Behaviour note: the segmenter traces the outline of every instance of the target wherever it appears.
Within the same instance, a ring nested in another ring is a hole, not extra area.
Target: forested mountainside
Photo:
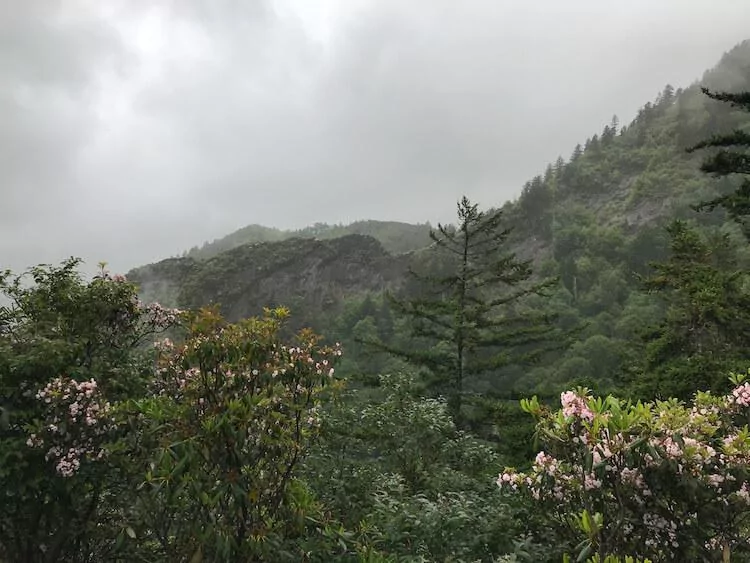
[[[750,64],[750,42],[744,42],[733,49],[697,83],[683,89],[666,86],[653,102],[646,103],[631,124],[620,125],[617,118],[576,148],[567,160],[561,157],[525,185],[518,200],[500,206],[506,224],[513,228],[509,245],[521,258],[533,259],[536,276],[559,276],[561,284],[551,301],[537,305],[556,316],[561,327],[584,326],[573,346],[563,355],[529,368],[510,367],[477,385],[476,391],[524,393],[533,391],[550,392],[575,380],[606,390],[614,384],[627,361],[631,342],[645,325],[658,324],[664,313],[664,301],[645,292],[637,276],[649,273],[649,263],[669,256],[669,239],[665,227],[672,218],[683,218],[698,225],[710,242],[725,233],[735,242],[740,236],[737,227],[720,212],[696,214],[690,206],[734,187],[733,178],[714,179],[700,171],[701,154],[688,154],[685,149],[702,138],[749,124],[747,115],[702,94],[700,86],[737,91],[750,86],[747,69]],[[371,302],[382,302],[381,290],[403,288],[409,262],[418,261],[417,269],[431,262],[424,251],[390,257],[371,237],[355,236],[326,240],[296,238],[275,241],[295,234],[251,225],[192,253],[205,259],[178,258],[139,268],[127,275],[142,286],[143,295],[174,305],[193,306],[217,302],[231,319],[258,312],[264,305],[283,304],[289,306],[298,322],[325,329],[326,334],[357,348],[351,337],[355,326],[389,325],[393,322],[371,317]],[[313,226],[299,233],[318,239],[337,236],[353,231],[364,231],[380,239],[404,242],[401,250],[427,245],[429,226],[361,221],[348,227]],[[732,247],[727,250],[739,264],[749,258],[744,246]],[[270,240],[244,245],[242,240]],[[241,245],[222,253],[220,248]],[[336,315],[346,309],[345,319]]]
[[[730,176],[717,179],[699,170],[704,154],[689,154],[686,149],[701,140],[737,128],[746,130],[750,124],[747,113],[705,96],[700,89],[742,91],[750,87],[750,42],[744,42],[727,53],[716,67],[706,73],[700,82],[682,90],[667,86],[654,102],[646,103],[632,123],[620,127],[617,119],[573,150],[571,157],[547,166],[545,173],[527,182],[519,199],[502,207],[510,223],[516,226],[515,239],[521,251],[533,248],[539,273],[559,276],[563,286],[552,304],[563,319],[588,325],[566,356],[548,368],[538,367],[522,376],[531,384],[569,381],[573,379],[607,385],[604,374],[616,374],[627,361],[628,345],[646,325],[659,324],[665,301],[645,291],[638,277],[651,272],[650,262],[667,259],[671,245],[665,227],[674,218],[684,219],[699,228],[708,246],[723,246],[729,263],[747,265],[748,253],[737,226],[721,212],[697,214],[691,206],[736,188],[739,180]],[[720,242],[723,234],[729,238],[726,244]]]
[[[700,88],[722,91],[742,90],[748,86],[747,68],[750,63],[750,44],[742,43],[726,54],[715,68],[706,72],[702,80],[684,89],[667,85],[654,101],[644,104],[631,124],[620,124],[616,116],[601,131],[575,147],[567,161],[561,157],[548,165],[544,173],[527,182],[518,200],[503,207],[518,219],[518,238],[539,237],[550,243],[548,248],[558,256],[567,249],[555,245],[568,236],[568,225],[584,223],[630,235],[645,231],[671,217],[697,217],[689,210],[692,204],[730,187],[699,172],[700,155],[687,154],[685,149],[705,138],[734,127],[747,125],[747,114],[705,97]]]
[[[379,241],[387,251],[397,254],[421,248],[429,244],[429,224],[412,224],[390,221],[362,220],[346,225],[331,225],[320,223],[300,230],[285,230],[257,225],[249,225],[212,242],[205,242],[201,247],[194,247],[185,253],[185,256],[197,259],[206,259],[241,245],[263,242],[276,242],[293,238],[313,238],[323,240],[340,237],[352,234],[371,236]]]

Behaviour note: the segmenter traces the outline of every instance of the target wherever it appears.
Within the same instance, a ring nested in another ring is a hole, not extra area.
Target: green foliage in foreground
[[[331,522],[295,471],[318,429],[319,394],[331,379],[339,350],[321,347],[312,333],[303,331],[290,343],[278,339],[285,311],[269,311],[267,316],[231,326],[213,311],[189,314],[139,302],[133,285],[104,271],[89,282],[79,277],[74,260],[59,268],[42,267],[31,270],[31,285],[22,277],[2,276],[0,288],[11,303],[0,311],[0,383],[2,406],[0,488],[5,509],[0,518],[0,559],[11,561],[315,561],[341,557],[378,561],[376,552],[360,543],[359,536]],[[182,326],[179,344],[164,338],[156,348],[141,346],[150,335]]]
[[[425,561],[490,561],[492,556],[513,550],[513,537],[521,531],[520,523],[512,518],[511,506],[503,501],[491,478],[500,461],[492,449],[456,427],[450,415],[447,401],[440,399],[419,398],[413,376],[402,375],[382,376],[380,392],[370,400],[365,400],[352,391],[324,412],[321,441],[306,464],[305,475],[311,486],[320,492],[321,498],[349,527],[365,520],[379,535],[377,546],[385,552],[403,557],[418,556]]]
[[[60,267],[36,267],[25,276],[12,276],[9,271],[0,276],[0,293],[9,304],[0,308],[0,407],[3,416],[0,426],[0,496],[3,508],[0,518],[0,559],[12,561],[82,561],[89,557],[107,557],[119,531],[116,503],[129,496],[129,481],[123,478],[116,447],[102,460],[96,459],[120,433],[112,428],[109,404],[146,394],[147,382],[153,373],[148,353],[139,347],[146,340],[176,323],[176,312],[139,303],[134,286],[103,271],[86,284],[77,272],[78,261],[69,260]],[[62,477],[75,467],[75,477]],[[60,412],[59,406],[68,403],[68,409]]]
[[[545,447],[525,474],[509,469],[496,480],[503,461],[493,443],[483,442],[455,425],[446,399],[421,397],[419,379],[407,373],[380,377],[380,386],[343,392],[334,367],[341,352],[338,346],[324,346],[311,331],[301,331],[292,340],[279,337],[288,312],[281,309],[232,325],[213,310],[182,312],[140,303],[126,280],[103,272],[90,281],[81,280],[72,261],[59,268],[36,268],[30,285],[5,275],[2,288],[12,303],[1,312],[3,414],[0,483],[8,511],[1,520],[0,555],[8,561],[405,561],[560,561],[569,552],[582,561],[627,561],[627,555],[655,561],[712,560],[729,552],[733,561],[743,561],[748,536],[750,435],[747,431],[750,385],[736,375],[730,395],[699,394],[689,407],[675,400],[645,404],[589,397],[585,389],[562,394],[562,411],[551,411],[535,400],[522,402],[524,409],[538,417],[539,438]],[[177,336],[143,347],[144,340],[167,329]]]

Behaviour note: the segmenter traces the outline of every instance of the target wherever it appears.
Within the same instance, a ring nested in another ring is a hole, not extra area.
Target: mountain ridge
[[[335,310],[346,298],[366,293],[381,293],[386,290],[397,290],[404,285],[411,254],[390,255],[378,240],[368,235],[351,234],[326,240],[295,238],[280,241],[246,244],[233,248],[201,261],[189,257],[169,259],[132,270],[127,277],[136,282],[144,299],[160,301],[166,305],[194,308],[218,303],[229,320],[237,320],[261,313],[264,307],[289,306],[302,325],[312,317]]]
[[[745,41],[726,53],[715,67],[705,72],[702,82],[679,90],[667,85],[655,101],[646,103],[632,122],[621,127],[616,119],[574,149],[570,158],[549,164],[544,173],[528,181],[517,199],[498,206],[513,231],[509,245],[521,258],[533,260],[537,276],[559,276],[561,285],[548,306],[568,325],[584,321],[589,325],[579,341],[555,366],[543,366],[507,377],[521,393],[569,381],[611,372],[644,319],[658,318],[660,306],[642,295],[636,274],[647,273],[649,261],[665,259],[670,249],[663,227],[672,218],[683,218],[712,233],[723,233],[740,240],[739,230],[721,211],[696,214],[691,206],[734,188],[733,179],[716,180],[699,171],[703,155],[687,154],[686,148],[712,135],[736,128],[750,128],[748,117],[702,95],[700,85],[716,90],[750,90],[750,41]],[[232,319],[255,313],[267,305],[287,305],[301,324],[333,318],[346,301],[386,290],[399,291],[408,287],[407,268],[429,266],[429,256],[420,243],[406,253],[392,253],[373,237],[360,235],[320,240],[313,225],[305,238],[246,244],[201,260],[190,257],[171,259],[134,270],[128,276],[141,285],[143,293],[174,305],[195,307],[217,301]],[[426,238],[429,229],[424,225],[412,228]],[[334,228],[319,229],[325,238],[334,236]],[[750,261],[745,249],[739,259]],[[359,268],[362,274],[354,277],[351,272]]]
[[[198,259],[207,259],[227,250],[246,244],[269,242],[277,242],[294,238],[310,238],[327,239],[354,234],[371,236],[379,241],[389,252],[397,254],[411,251],[428,245],[430,241],[429,236],[430,224],[425,224],[378,220],[361,220],[346,224],[334,224],[318,223],[301,229],[287,230],[255,224],[248,225],[210,242],[206,242],[200,247],[196,246],[185,252],[182,256]]]

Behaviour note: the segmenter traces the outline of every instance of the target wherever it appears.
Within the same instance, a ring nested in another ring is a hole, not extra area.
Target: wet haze
[[[571,1],[449,0],[245,0],[0,1],[0,268],[20,268],[77,254],[91,263],[107,259],[115,271],[169,256],[250,223],[295,229],[315,222],[348,222],[362,218],[430,222],[451,220],[455,199],[465,193],[488,207],[517,196],[523,182],[607,124],[615,113],[626,123],[669,82],[678,88],[694,81],[727,50],[750,35],[750,14],[745,0]]]

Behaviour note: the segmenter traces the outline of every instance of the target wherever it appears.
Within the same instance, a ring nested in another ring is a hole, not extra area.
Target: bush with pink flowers
[[[187,337],[180,345],[166,340],[158,343],[159,356],[150,398],[135,401],[125,407],[135,424],[128,438],[133,457],[143,460],[145,473],[139,486],[141,493],[134,507],[133,531],[139,543],[153,542],[159,556],[169,561],[195,560],[228,561],[279,560],[278,547],[274,542],[300,535],[305,527],[305,511],[297,496],[301,490],[295,481],[296,469],[318,431],[321,395],[334,376],[334,363],[341,354],[339,346],[325,347],[311,331],[302,331],[291,344],[284,343],[279,336],[287,311],[280,309],[266,311],[265,317],[229,324],[215,310],[204,310],[192,315],[187,325]]]
[[[63,477],[70,477],[79,470],[82,462],[101,460],[106,454],[105,444],[115,426],[110,403],[106,401],[93,378],[87,381],[78,382],[74,379],[65,377],[57,377],[37,392],[36,397],[44,406],[44,415],[31,426],[32,431],[27,441],[27,446],[46,449],[45,459],[54,462],[56,471]]]
[[[743,375],[731,375],[734,390],[724,397],[698,392],[689,406],[674,400],[637,404],[612,397],[594,398],[585,388],[561,394],[561,410],[551,412],[535,399],[521,401],[523,409],[538,418],[537,435],[543,446],[528,472],[520,472],[508,467],[498,478],[498,485],[509,493],[526,495],[546,515],[549,529],[554,531],[559,545],[577,549],[584,557],[595,554],[599,557],[629,555],[661,561],[710,561],[749,549],[750,530],[744,520],[750,515],[749,465],[750,461],[750,434],[747,424],[750,413],[750,386]]]
[[[213,310],[189,313],[139,301],[136,286],[104,269],[88,281],[77,271],[79,262],[73,259],[58,267],[39,266],[25,275],[0,274],[0,295],[9,304],[0,306],[0,502],[0,561],[48,562],[65,561],[298,561],[313,549],[324,554],[374,551],[357,536],[342,529],[296,477],[296,469],[319,430],[321,401],[334,376],[334,364],[342,353],[339,346],[324,347],[311,331],[302,331],[291,342],[280,339],[286,310],[268,311],[265,317],[229,324]]]
[[[145,395],[153,370],[153,353],[143,348],[149,339],[175,325],[182,312],[155,304],[145,305],[138,299],[136,287],[119,275],[112,275],[104,269],[87,281],[78,271],[79,261],[70,259],[60,267],[40,266],[18,276],[0,271],[0,458],[0,558],[4,561],[73,561],[110,559],[119,524],[118,509],[130,499],[129,480],[124,474],[128,460],[116,455],[120,438],[115,405],[123,399]]]

